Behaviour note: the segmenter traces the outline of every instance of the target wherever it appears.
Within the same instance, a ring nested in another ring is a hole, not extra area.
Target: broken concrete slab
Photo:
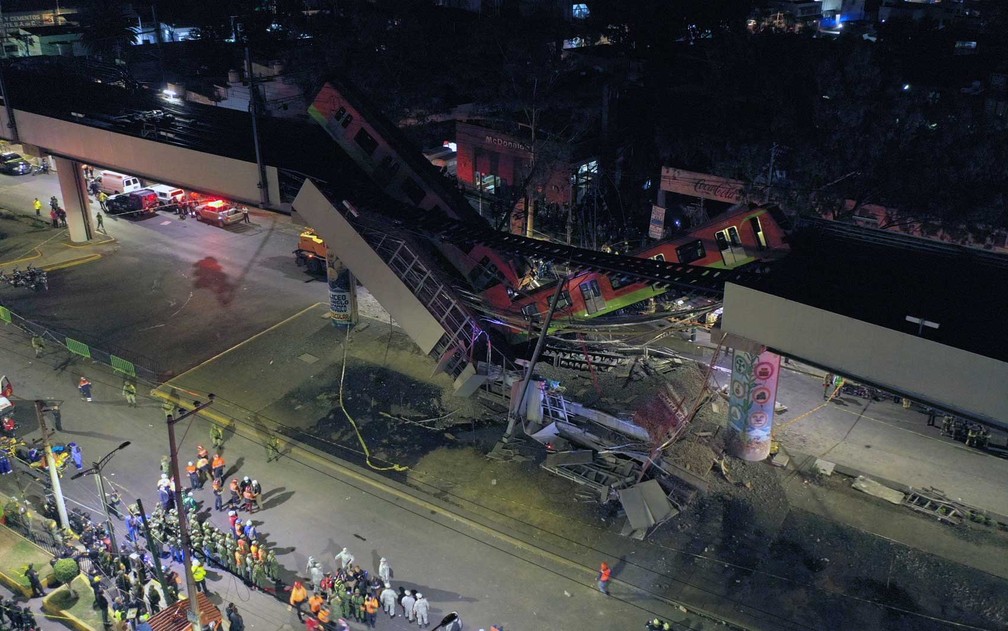
[[[904,493],[885,486],[865,476],[859,476],[852,484],[853,488],[896,505],[901,505],[905,497]]]
[[[835,468],[835,463],[834,463],[817,458],[813,465],[813,471],[823,475],[831,476]]]

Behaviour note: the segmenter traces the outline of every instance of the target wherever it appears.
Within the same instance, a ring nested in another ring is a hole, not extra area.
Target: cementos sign
[[[745,197],[745,183],[740,181],[707,174],[688,171],[676,168],[663,167],[661,174],[661,190],[670,192],[720,201],[734,204],[743,201]]]

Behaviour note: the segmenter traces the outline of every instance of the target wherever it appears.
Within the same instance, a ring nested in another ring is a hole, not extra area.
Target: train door
[[[745,251],[742,245],[739,233],[735,226],[729,226],[727,229],[715,233],[715,239],[724,262],[728,267],[732,267],[744,261],[746,257]]]
[[[749,220],[753,233],[756,244],[758,250],[764,250],[768,249],[768,245],[765,233],[762,228],[760,218],[757,216],[752,216]]]
[[[602,295],[598,281],[594,279],[580,283],[579,287],[585,302],[587,313],[592,314],[596,313],[604,308],[606,303]]]

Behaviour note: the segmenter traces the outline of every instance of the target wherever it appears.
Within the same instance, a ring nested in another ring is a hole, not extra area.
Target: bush
[[[57,561],[53,567],[53,573],[57,581],[68,586],[72,590],[71,583],[80,573],[80,568],[77,561],[71,558],[65,558]]]

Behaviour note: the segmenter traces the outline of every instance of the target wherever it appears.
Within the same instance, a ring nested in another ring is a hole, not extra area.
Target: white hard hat
[[[192,466],[194,464],[193,461],[189,461],[188,464],[190,466]]]

